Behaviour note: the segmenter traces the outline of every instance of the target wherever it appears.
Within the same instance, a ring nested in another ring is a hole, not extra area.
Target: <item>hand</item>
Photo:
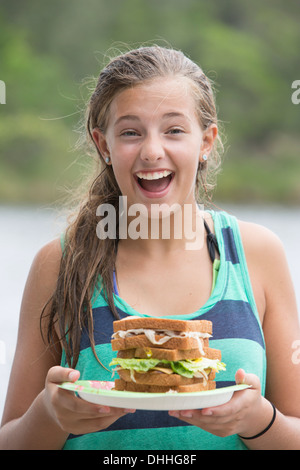
[[[44,402],[49,414],[55,422],[59,425],[61,429],[67,433],[78,434],[82,434],[94,432],[107,428],[115,421],[128,413],[135,412],[135,410],[129,410],[99,405],[90,403],[75,396],[74,393],[57,387],[57,384],[68,381],[73,382],[79,379],[80,372],[76,370],[57,366],[50,369],[47,375],[46,380],[44,394]]]
[[[271,408],[266,400],[261,395],[261,388],[259,378],[253,374],[247,374],[240,368],[235,375],[236,384],[245,383],[252,387],[245,390],[234,392],[233,396],[229,402],[223,405],[196,410],[169,411],[169,415],[180,419],[191,424],[199,427],[215,435],[222,437],[228,436],[234,434],[240,434],[246,437],[254,435],[262,430],[268,424],[268,420],[271,415]]]

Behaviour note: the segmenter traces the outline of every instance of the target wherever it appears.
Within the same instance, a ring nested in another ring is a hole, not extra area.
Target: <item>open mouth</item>
[[[159,193],[167,189],[171,182],[174,176],[173,172],[169,170],[162,170],[164,171],[144,172],[139,172],[135,175],[138,185],[145,191],[152,193]]]

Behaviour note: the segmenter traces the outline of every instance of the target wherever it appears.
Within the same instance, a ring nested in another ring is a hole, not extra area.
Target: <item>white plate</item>
[[[147,410],[174,410],[197,409],[222,405],[230,400],[234,392],[249,388],[250,385],[242,384],[225,387],[209,391],[186,393],[149,393],[131,392],[112,390],[114,382],[94,381],[78,381],[74,383],[68,382],[63,383],[58,387],[75,392],[83,399],[92,403],[114,407]]]

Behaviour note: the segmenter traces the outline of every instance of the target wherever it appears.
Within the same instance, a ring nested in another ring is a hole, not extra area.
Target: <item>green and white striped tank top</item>
[[[261,382],[263,395],[265,390],[266,374],[266,356],[264,339],[250,281],[237,220],[226,213],[211,211],[220,253],[219,271],[211,296],[205,304],[194,313],[164,317],[188,320],[196,320],[203,319],[213,321],[213,336],[210,340],[210,347],[222,350],[222,360],[226,365],[226,370],[216,375],[217,388],[235,384],[235,373],[241,367],[248,373],[256,374]],[[247,448],[237,435],[221,438],[169,416],[167,411],[140,411],[122,417],[105,430],[85,435],[69,435],[63,449],[144,450],[242,450]],[[103,364],[109,369],[109,364],[116,353],[112,351],[110,342],[113,331],[113,316],[102,294],[96,294],[93,302],[94,336],[97,354]],[[81,371],[80,380],[112,380],[112,374],[99,365],[92,352],[87,331],[82,331],[80,355],[76,368]],[[114,298],[120,318],[130,315],[145,316],[135,310],[115,293]],[[63,352],[61,364],[65,366],[65,356]]]

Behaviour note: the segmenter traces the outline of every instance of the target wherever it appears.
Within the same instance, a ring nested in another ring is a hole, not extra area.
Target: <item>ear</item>
[[[213,147],[213,145],[218,133],[218,129],[216,124],[212,124],[203,132],[201,150],[200,161],[202,161],[202,157],[205,153],[208,156],[211,151]]]
[[[108,147],[106,138],[103,132],[98,128],[94,128],[92,131],[92,136],[95,144],[99,152],[103,159],[104,159],[109,156],[110,152]]]

